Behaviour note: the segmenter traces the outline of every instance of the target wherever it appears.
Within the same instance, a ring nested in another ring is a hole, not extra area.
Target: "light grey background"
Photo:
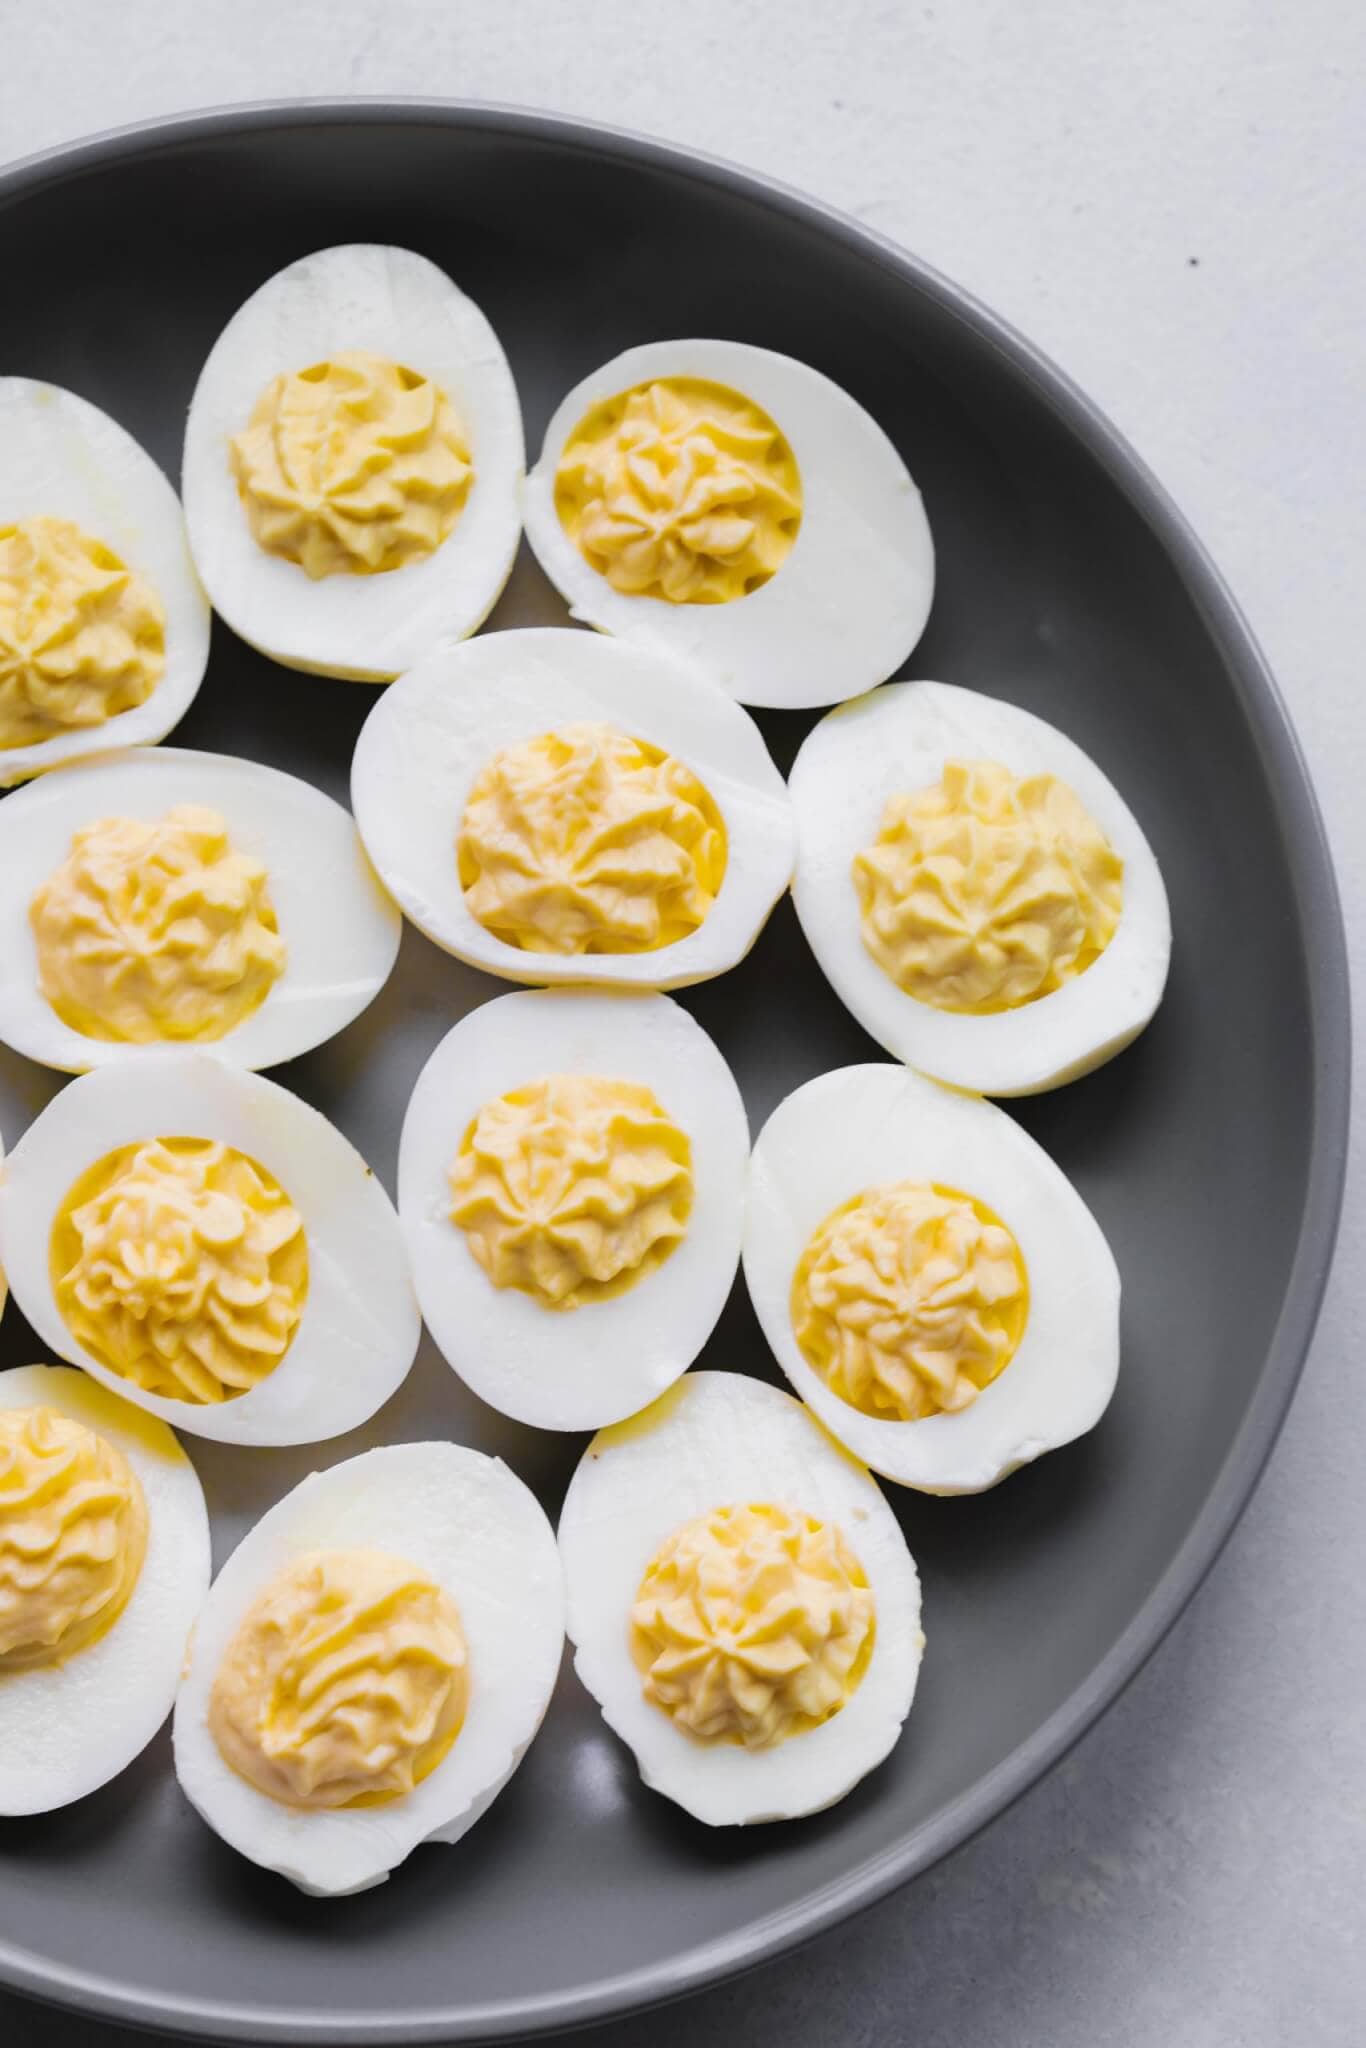
[[[906,244],[1018,323],[1101,403],[1175,494],[1232,582],[1281,680],[1319,785],[1348,906],[1358,980],[1366,954],[1366,682],[1362,664],[1366,546],[1366,409],[1363,405],[1366,11],[1337,0],[942,0],[930,6],[843,0],[591,0],[212,0],[0,0],[0,160],[158,112],[275,95],[423,93],[486,98],[581,114],[695,145],[804,188]],[[687,2007],[583,2037],[605,2048],[680,2048],[716,2033],[761,2048],[908,2043],[933,2048],[1355,2048],[1366,2036],[1366,1595],[1366,1364],[1366,1181],[1359,1144],[1336,1273],[1300,1396],[1256,1501],[1191,1611],[1123,1700],[1052,1777],[941,1869],[821,1944]],[[19,2048],[112,2048],[131,2039],[0,1997],[0,2039]]]

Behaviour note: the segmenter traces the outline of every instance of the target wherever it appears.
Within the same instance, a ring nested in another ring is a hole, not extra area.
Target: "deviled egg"
[[[1005,1111],[892,1064],[868,1064],[827,1072],[789,1094],[765,1123],[752,1155],[744,1266],[750,1297],[771,1349],[795,1390],[835,1437],[885,1478],[934,1494],[974,1493],[1095,1426],[1110,1401],[1119,1368],[1120,1275],[1099,1225],[1063,1172]]]
[[[894,1056],[948,1084],[985,1095],[1022,1095],[1055,1087],[1102,1064],[1134,1039],[1153,1016],[1165,988],[1172,939],[1167,897],[1155,857],[1135,817],[1098,765],[1056,728],[1020,708],[956,686],[924,681],[891,684],[829,715],[813,728],[789,776],[799,838],[793,900],[816,959],[841,999],[867,1031]]]
[[[0,1372],[0,1815],[32,1815],[66,1805],[108,1782],[141,1752],[171,1710],[189,1635],[210,1580],[209,1523],[199,1479],[170,1429],[73,1368],[33,1365]]]
[[[575,982],[668,990],[709,978],[734,967],[752,945],[792,873],[793,835],[786,788],[751,717],[722,692],[671,660],[571,629],[503,631],[426,657],[379,698],[361,730],[352,765],[352,803],[360,833],[381,877],[412,921],[444,950],[505,979],[541,984]]]
[[[838,1801],[891,1752],[911,1706],[923,1648],[918,1577],[899,1524],[870,1474],[791,1397],[759,1381],[728,1372],[694,1372],[681,1379],[642,1414],[595,1435],[571,1481],[558,1528],[576,1670],[614,1730],[634,1753],[643,1781],[710,1825],[744,1824],[810,1814]]]
[[[392,970],[401,934],[400,913],[378,882],[348,812],[309,783],[247,759],[163,747],[113,753],[45,778],[0,804],[0,1039],[32,1059],[70,1072],[138,1059],[158,1044],[211,1042],[232,1062],[256,1069],[296,1057],[342,1029],[375,997]]]
[[[0,1258],[22,1311],[49,1348],[164,1422],[221,1441],[260,1445],[318,1442],[361,1424],[397,1389],[416,1354],[420,1324],[397,1215],[370,1169],[326,1117],[276,1084],[201,1052],[157,1050],[131,1066],[101,1068],[70,1083],[44,1109],[9,1156],[0,1188]]]
[[[313,1894],[342,1895],[376,1886],[422,1841],[455,1842],[477,1821],[512,1775],[539,1727],[557,1676],[563,1643],[563,1595],[554,1534],[534,1496],[500,1461],[450,1443],[424,1442],[378,1448],[305,1479],[249,1532],[218,1575],[200,1615],[174,1717],[175,1762],[181,1786],[202,1817],[237,1851]]]
[[[191,561],[180,502],[162,470],[122,426],[89,402],[59,387],[22,377],[0,377],[0,788],[95,751],[159,740],[182,718],[200,686],[209,652],[210,611]]]
[[[665,995],[567,990],[518,991],[486,1003],[461,1020],[438,1045],[418,1080],[405,1118],[399,1154],[399,1205],[423,1317],[451,1367],[483,1400],[521,1421],[554,1430],[595,1428],[640,1410],[682,1373],[705,1344],[737,1274],[742,1230],[749,1130],[738,1087],[714,1041]]]
[[[481,625],[507,581],[520,537],[524,445],[518,397],[503,350],[483,313],[435,264],[408,249],[362,244],[328,248],[298,260],[260,286],[228,323],[205,362],[189,409],[183,467],[186,514],[196,564],[217,610],[240,636],[284,665],[360,680],[384,680],[400,672],[431,646],[461,639]]]
[[[527,538],[575,617],[650,652],[683,657],[746,704],[795,708],[834,703],[864,691],[893,674],[924,631],[933,593],[935,555],[921,498],[894,445],[863,407],[823,374],[782,354],[728,340],[687,339],[649,343],[624,352],[575,387],[555,411],[526,491]]]

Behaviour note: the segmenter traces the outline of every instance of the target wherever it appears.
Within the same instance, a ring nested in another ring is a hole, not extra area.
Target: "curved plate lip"
[[[31,156],[0,170],[0,206],[105,165],[194,141],[293,127],[404,124],[503,133],[657,168],[799,221],[891,272],[992,345],[1090,452],[1158,536],[1215,641],[1268,774],[1304,935],[1315,1080],[1307,1190],[1300,1230],[1279,1318],[1254,1395],[1216,1483],[1182,1546],[1151,1595],[1085,1681],[1036,1732],[917,1834],[774,1914],[721,1939],[575,1993],[439,2011],[427,2007],[368,2020],[319,2007],[306,2012],[140,1994],[101,1974],[57,1968],[0,1940],[0,1979],[27,1995],[125,2023],[219,2040],[356,2045],[493,2041],[583,2026],[686,1995],[777,1956],[873,1903],[966,1841],[1019,1797],[1079,1739],[1140,1669],[1196,1592],[1232,1532],[1274,1446],[1302,1370],[1330,1271],[1347,1164],[1351,1023],[1346,943],[1340,900],[1326,833],[1297,736],[1267,663],[1219,570],[1163,486],[1099,409],[1033,345],[975,298],[874,230],[773,180],[702,153],[589,121],[488,103],[426,98],[353,97],[269,100],[134,123]]]

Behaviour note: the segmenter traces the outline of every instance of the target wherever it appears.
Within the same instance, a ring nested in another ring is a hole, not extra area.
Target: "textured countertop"
[[[691,0],[685,10],[644,0],[509,0],[480,8],[460,0],[196,0],[0,3],[0,161],[139,117],[275,95],[420,94],[486,98],[595,117],[712,151],[806,189],[905,244],[981,296],[1044,347],[1104,407],[1172,490],[1230,579],[1280,679],[1318,782],[1348,906],[1356,970],[1366,965],[1366,693],[1361,676],[1366,444],[1359,364],[1366,286],[1358,248],[1366,187],[1366,13],[1335,0],[1277,9],[1267,0],[941,0],[939,5]],[[1301,1392],[1258,1495],[1204,1590],[1127,1695],[1050,1778],[941,1868],[828,1940],[693,2004],[578,2038],[609,2048],[677,2048],[722,2032],[755,2048],[914,2042],[917,2048],[1352,2048],[1363,2039],[1366,1767],[1366,1492],[1359,1469],[1366,1428],[1366,1182],[1359,1145],[1335,1276]],[[0,1997],[0,2038],[23,2048],[112,2048],[133,2038]]]

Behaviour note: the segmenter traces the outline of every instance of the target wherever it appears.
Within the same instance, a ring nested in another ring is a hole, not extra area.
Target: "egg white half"
[[[743,1228],[749,1126],[737,1085],[720,1051],[688,1013],[665,996],[574,990],[513,992],[483,1005],[459,1022],[438,1045],[419,1078],[405,1117],[399,1155],[398,1198],[423,1317],[451,1367],[485,1402],[523,1422],[554,1429],[591,1429],[633,1414],[678,1377],[702,1348],[723,1308],[736,1274]],[[568,1310],[551,1310],[514,1288],[495,1288],[450,1216],[449,1172],[467,1127],[490,1099],[552,1074],[587,1074],[648,1086],[691,1141],[694,1199],[685,1237],[662,1263],[622,1294]]]
[[[435,943],[469,963],[506,979],[541,985],[572,983],[669,990],[712,977],[736,965],[753,943],[792,873],[793,833],[786,788],[752,719],[733,700],[671,658],[566,628],[503,631],[427,656],[378,699],[359,736],[352,768],[352,805],[363,840],[380,876],[410,919]],[[683,939],[646,953],[566,955],[528,952],[493,935],[467,909],[457,867],[456,840],[472,785],[492,754],[505,745],[585,720],[602,722],[675,755],[705,784],[727,827],[728,860],[722,886],[702,925]]]
[[[191,560],[180,501],[163,471],[123,427],[93,404],[60,387],[20,376],[0,378],[0,527],[43,515],[75,522],[88,536],[103,542],[151,585],[165,612],[165,661],[160,681],[142,704],[120,712],[96,726],[76,728],[18,748],[0,749],[0,788],[61,764],[109,749],[160,740],[184,715],[199,689],[208,657],[211,613]]]
[[[896,1065],[868,1064],[831,1071],[798,1088],[770,1115],[753,1148],[744,1261],[747,1286],[766,1339],[797,1394],[851,1451],[887,1479],[933,1494],[980,1492],[1031,1460],[1082,1435],[1097,1423],[1113,1395],[1119,1364],[1120,1276],[1100,1226],[1064,1173],[1010,1116],[990,1102],[952,1092]],[[1029,1289],[1028,1316],[1018,1350],[1004,1369],[966,1408],[906,1422],[869,1416],[836,1394],[805,1360],[791,1327],[790,1294],[795,1269],[813,1233],[832,1211],[866,1189],[897,1180],[938,1182],[983,1201],[1012,1232],[1024,1257]]]
[[[0,1372],[0,1409],[47,1405],[96,1432],[124,1454],[142,1486],[148,1515],[147,1546],[141,1572],[123,1611],[104,1634],[63,1663],[0,1673],[0,1815],[36,1814],[69,1804],[114,1778],[143,1750],[171,1710],[191,1629],[208,1588],[211,1570],[209,1521],[199,1477],[170,1429],[72,1368],[35,1365]]]
[[[888,436],[859,404],[822,373],[785,355],[733,341],[697,338],[646,343],[620,354],[577,385],[556,408],[526,488],[526,534],[543,568],[569,603],[573,616],[646,650],[680,656],[704,671],[744,704],[792,708],[830,704],[858,694],[893,674],[923,633],[934,591],[934,549],[920,494]],[[802,485],[802,518],[795,542],[776,574],[757,590],[724,604],[683,604],[620,592],[587,560],[562,526],[554,501],[556,471],[566,445],[587,413],[606,400],[654,379],[704,379],[736,390],[768,412],[795,454]]]
[[[75,765],[60,777],[47,777],[0,804],[0,1039],[31,1059],[70,1072],[138,1061],[159,1048],[94,1040],[64,1024],[41,993],[29,909],[34,893],[67,856],[74,832],[101,818],[119,815],[154,821],[179,803],[209,806],[224,816],[234,848],[265,861],[271,898],[288,951],[286,968],[258,1009],[212,1046],[225,1060],[255,1069],[298,1057],[345,1027],[377,996],[393,967],[402,933],[399,911],[379,883],[348,811],[309,783],[249,759],[163,747],[118,752]]]
[[[571,1480],[558,1527],[576,1672],[602,1709],[605,1720],[633,1751],[643,1781],[710,1826],[796,1818],[834,1804],[889,1754],[911,1707],[923,1648],[918,1575],[897,1521],[873,1478],[790,1396],[754,1379],[728,1372],[693,1372],[681,1379],[642,1414],[595,1435]],[[629,1645],[629,1616],[647,1567],[662,1543],[681,1523],[730,1503],[774,1503],[836,1523],[858,1558],[875,1598],[875,1646],[862,1682],[831,1720],[765,1750],[698,1741],[644,1695]]]
[[[305,1479],[253,1527],[219,1573],[200,1615],[174,1721],[175,1762],[181,1786],[200,1815],[237,1851],[315,1895],[346,1895],[377,1885],[422,1841],[456,1842],[478,1820],[513,1774],[541,1722],[557,1677],[563,1643],[563,1590],[553,1530],[532,1493],[501,1461],[450,1443],[429,1441],[378,1448]],[[271,1580],[302,1553],[331,1548],[372,1548],[404,1558],[437,1579],[457,1605],[469,1658],[469,1705],[457,1738],[442,1762],[404,1798],[369,1808],[300,1810],[276,1801],[236,1774],[222,1757],[208,1725],[209,1698],[218,1669],[241,1620]]]
[[[384,680],[400,672],[430,647],[472,634],[491,610],[510,572],[520,537],[524,442],[517,392],[500,342],[482,311],[434,263],[407,249],[357,243],[329,248],[299,259],[261,285],[229,321],[206,360],[191,402],[182,464],[186,514],[195,561],[216,609],[240,636],[284,665],[357,680]],[[339,573],[313,581],[298,564],[264,551],[251,533],[230,465],[229,448],[271,380],[346,350],[369,351],[421,372],[445,392],[455,407],[471,453],[474,477],[452,532],[434,553],[389,572],[371,575]]]
[[[9,1156],[0,1186],[0,1258],[22,1311],[47,1346],[138,1407],[193,1434],[238,1444],[279,1445],[324,1441],[366,1421],[401,1384],[417,1351],[420,1321],[397,1215],[380,1183],[348,1141],[322,1114],[279,1085],[203,1052],[156,1050],[132,1066],[101,1068],[69,1083],[44,1109]],[[74,1182],[89,1166],[120,1147],[158,1136],[224,1141],[273,1173],[303,1218],[310,1276],[303,1314],[280,1364],[250,1391],[220,1404],[200,1404],[147,1393],[109,1370],[75,1341],[58,1308],[49,1274],[49,1244],[54,1220]]]
[[[1152,1018],[1164,992],[1171,948],[1170,913],[1159,867],[1140,825],[1109,779],[1080,747],[1047,722],[1013,705],[950,684],[921,681],[891,684],[831,713],[812,729],[788,778],[799,835],[793,901],[816,960],[841,999],[866,1030],[892,1055],[948,1084],[985,1095],[1012,1096],[1045,1091],[1092,1070],[1128,1045]],[[875,843],[888,796],[933,786],[954,758],[997,760],[1019,776],[1047,773],[1070,785],[1124,863],[1122,911],[1115,935],[1092,965],[1054,992],[1011,1010],[981,1016],[946,1012],[906,994],[864,947],[852,867],[854,855]]]

